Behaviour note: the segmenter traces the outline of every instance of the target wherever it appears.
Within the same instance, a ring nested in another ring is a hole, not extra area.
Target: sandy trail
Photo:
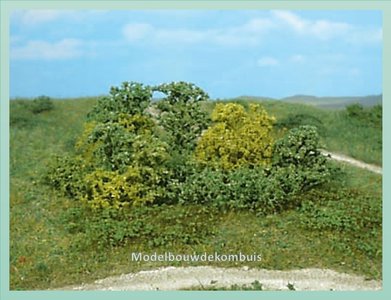
[[[249,269],[245,267],[239,268],[221,268],[206,266],[200,266],[198,267],[166,267],[154,270],[143,271],[105,278],[92,283],[66,287],[59,290],[95,290],[118,291],[153,290],[175,290],[188,289],[196,287],[206,288],[211,286],[216,287],[229,287],[235,284],[242,285],[244,284],[249,285],[257,279],[262,285],[264,290],[288,290],[288,284],[292,284],[297,291],[335,291],[382,290],[382,281],[367,280],[363,277],[341,273],[325,269],[306,269],[285,271],[258,269]]]
[[[322,154],[329,157],[334,160],[343,162],[360,168],[365,169],[378,174],[382,174],[382,168],[376,165],[368,164],[350,157],[345,155],[331,152],[325,150],[321,150]]]

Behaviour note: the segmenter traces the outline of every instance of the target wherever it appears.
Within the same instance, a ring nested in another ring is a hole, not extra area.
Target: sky
[[[202,88],[213,98],[228,98],[246,95],[279,98],[300,94],[320,96],[362,96],[382,93],[382,11],[325,10],[319,11],[253,10],[17,10],[12,13],[10,23],[10,98],[45,95],[56,98],[94,96],[107,94],[111,86],[118,86],[125,81],[134,81],[152,85],[177,81],[189,81]]]

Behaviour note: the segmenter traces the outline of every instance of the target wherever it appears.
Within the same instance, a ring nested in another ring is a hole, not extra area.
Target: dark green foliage
[[[110,122],[97,124],[91,132],[85,142],[87,144],[83,150],[87,152],[92,151],[93,157],[91,162],[94,166],[103,168],[109,170],[117,170],[124,171],[128,166],[132,165],[154,167],[162,166],[168,155],[166,151],[167,145],[152,134],[153,126],[153,122],[144,117],[146,122],[129,122],[125,123],[119,122]],[[135,114],[136,121],[144,118]],[[144,125],[149,120],[150,126]],[[128,128],[131,126],[135,129]]]
[[[150,247],[171,246],[175,244],[183,244],[192,245],[200,243],[214,234],[214,230],[212,226],[218,220],[217,215],[213,213],[213,209],[200,206],[164,206],[144,207],[138,207],[134,208],[130,211],[111,209],[102,210],[97,213],[78,207],[74,207],[65,212],[62,218],[68,232],[82,237],[80,248],[92,246],[102,248],[122,246],[126,244],[130,245],[133,243],[147,243]],[[82,218],[83,222],[79,222]]]
[[[292,166],[287,166],[270,170],[259,168],[254,169],[242,168],[233,171],[223,172],[210,169],[206,169],[192,175],[183,183],[178,186],[179,191],[178,195],[179,199],[182,203],[195,203],[215,206],[221,209],[242,209],[255,211],[258,215],[264,215],[276,213],[295,207],[300,204],[300,198],[296,196],[311,188],[308,184],[308,173],[297,169]]]
[[[288,283],[287,286],[288,290],[293,291],[297,290],[296,289],[292,283]]]
[[[370,117],[371,121],[376,127],[381,128],[382,126],[382,105],[374,105],[370,110]]]
[[[299,209],[300,215],[299,224],[307,230],[322,232],[331,232],[336,235],[335,240],[335,247],[348,251],[353,255],[354,252],[360,252],[373,259],[381,259],[382,255],[382,204],[375,196],[357,191],[345,189],[340,189],[326,193],[322,191],[314,191],[305,195],[301,207]],[[343,235],[343,238],[337,239],[338,235]]]
[[[13,100],[10,104],[10,126],[13,127],[25,128],[35,126],[37,122],[37,121],[33,114],[29,108],[29,105],[31,101],[27,100]]]
[[[337,170],[333,170],[327,162],[327,158],[320,153],[320,148],[319,137],[315,127],[307,125],[297,128],[291,129],[284,137],[276,142],[274,150],[274,156],[273,167],[276,173],[281,168],[289,168],[290,172],[282,171],[287,174],[291,174],[287,180],[292,184],[293,182],[300,187],[299,190],[304,191],[321,184],[328,182],[333,174]]]
[[[360,104],[357,103],[349,105],[346,108],[346,112],[349,117],[352,118],[362,118],[365,114],[364,107]]]
[[[319,137],[315,127],[306,125],[291,130],[281,139],[276,142],[274,149],[274,158],[273,165],[277,167],[295,166],[296,167],[311,168],[324,165],[326,162],[326,158],[322,156],[319,150]]]
[[[54,105],[53,102],[50,97],[46,96],[40,96],[32,100],[30,107],[29,107],[32,112],[32,113],[37,114],[54,109]]]
[[[12,100],[10,104],[10,126],[16,126],[22,128],[22,127],[26,128],[34,126],[42,122],[38,115],[44,112],[50,111],[54,109],[54,104],[50,97],[45,96],[41,96],[31,100]]]
[[[291,129],[304,125],[310,125],[316,127],[318,133],[322,136],[325,134],[326,130],[322,121],[322,120],[315,116],[310,114],[304,113],[301,113],[297,114],[290,114],[286,117],[283,119],[277,121],[275,125],[275,127],[279,128],[280,129]]]
[[[363,194],[349,190],[341,190],[332,192],[334,195],[327,194],[327,200],[319,203],[320,192],[318,190],[305,196],[307,200],[302,203],[300,210],[303,214],[302,225],[314,230],[324,230],[347,231],[351,232],[381,228],[382,222],[382,207],[372,196]],[[349,210],[349,214],[345,213]],[[334,199],[336,197],[339,199]]]
[[[165,130],[169,137],[169,142],[173,150],[180,153],[191,151],[195,148],[196,140],[207,127],[210,121],[206,113],[201,109],[200,102],[209,100],[209,96],[204,91],[193,84],[184,82],[175,82],[173,83],[160,85],[154,88],[154,91],[158,91],[163,93],[167,96],[157,103],[157,107],[161,112],[158,118],[160,124]]]
[[[166,100],[170,105],[174,105],[178,103],[187,103],[185,104],[197,103],[203,101],[208,101],[209,97],[207,93],[205,93],[202,89],[191,83],[181,81],[179,82],[174,82],[166,84],[162,84],[157,86],[153,88],[154,91],[158,91],[166,94],[165,102]]]
[[[346,110],[339,112],[339,116],[345,126],[337,132],[334,128],[334,131],[330,130],[330,135],[335,134],[342,138],[350,138],[351,142],[346,145],[349,150],[353,152],[351,156],[355,158],[362,159],[363,154],[365,154],[365,161],[371,163],[375,163],[381,166],[382,158],[382,105],[376,105],[369,108],[365,108],[359,104],[353,104],[346,107]]]
[[[360,104],[352,104],[346,107],[344,114],[353,122],[357,125],[362,126],[372,126],[378,128],[382,128],[382,105],[376,105],[370,108],[365,108]]]
[[[109,96],[103,97],[99,99],[97,104],[89,114],[89,119],[100,122],[105,123],[109,121],[118,121],[119,115],[133,115],[138,114],[143,115],[146,109],[150,104],[152,97],[152,88],[139,83],[131,82],[125,82],[119,87],[112,87]]]

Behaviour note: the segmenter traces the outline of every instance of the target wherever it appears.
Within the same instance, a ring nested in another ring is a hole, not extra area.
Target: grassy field
[[[381,224],[382,194],[382,177],[363,170],[341,165],[344,174],[340,179],[346,190],[344,194],[336,189],[326,194],[314,192],[303,195],[305,206],[276,215],[260,217],[251,212],[213,211],[206,213],[201,206],[161,206],[156,216],[145,216],[141,210],[137,216],[147,223],[154,223],[152,238],[125,241],[123,245],[113,247],[97,243],[98,237],[93,236],[95,226],[103,226],[100,222],[91,221],[91,217],[78,212],[75,200],[60,197],[42,182],[52,155],[71,152],[77,137],[82,131],[87,112],[93,107],[95,98],[54,101],[54,110],[37,114],[27,111],[22,101],[11,101],[10,158],[11,199],[10,212],[11,225],[10,240],[11,289],[19,290],[52,288],[89,281],[107,276],[165,265],[161,262],[138,263],[130,261],[130,253],[139,251],[145,253],[170,251],[176,253],[208,252],[239,253],[261,253],[262,262],[247,263],[251,267],[260,267],[270,269],[289,269],[315,267],[332,269],[378,279],[382,277],[382,235]],[[382,164],[381,129],[350,121],[338,111],[323,110],[304,105],[265,101],[263,105],[270,114],[274,115],[283,129],[284,122],[299,114],[315,117],[311,122],[318,122],[325,149],[346,154],[370,163]],[[178,242],[164,243],[164,238],[173,219],[178,220],[176,230],[185,230],[194,220],[200,239],[190,244]],[[75,230],[76,221],[81,219],[91,223],[90,231]],[[214,263],[218,266],[236,266],[237,262],[224,263]],[[208,103],[205,107],[210,112],[215,103]],[[203,219],[198,220],[191,219],[193,214]],[[247,101],[236,100],[246,106]]]
[[[382,95],[376,95],[361,97],[320,97],[301,95],[298,95],[290,97],[281,99],[283,101],[291,103],[298,103],[307,104],[322,108],[331,109],[342,109],[348,105],[355,103],[359,103],[365,106],[371,106],[382,103]]]

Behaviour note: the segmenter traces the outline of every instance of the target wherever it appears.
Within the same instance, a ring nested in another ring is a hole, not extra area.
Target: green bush
[[[119,210],[154,204],[205,204],[224,209],[250,209],[260,214],[275,213],[297,205],[295,196],[330,180],[332,172],[325,157],[319,153],[319,139],[315,127],[305,126],[291,130],[273,146],[274,142],[271,133],[274,120],[259,105],[250,104],[247,112],[240,104],[217,104],[212,114],[213,125],[200,136],[207,119],[199,104],[207,99],[207,95],[200,89],[192,84],[180,82],[151,87],[135,83],[123,83],[121,88],[112,88],[110,96],[102,98],[94,108],[75,147],[75,154],[55,161],[47,176],[48,182],[63,194],[80,200],[92,209],[99,210],[115,209]],[[157,121],[150,113],[150,102],[153,91],[160,91],[167,96],[157,104],[160,111]],[[164,136],[159,131],[159,125],[170,138],[165,143]]]
[[[364,108],[359,102],[354,104],[348,105],[343,113],[352,121],[355,122],[356,125],[364,127],[369,125],[376,128],[382,128],[382,104],[376,105],[369,108]]]
[[[91,122],[86,124],[84,132],[76,145],[79,152],[86,160],[98,168],[114,171],[118,170],[122,172],[126,170],[128,166],[133,165],[153,167],[163,166],[168,157],[167,149],[168,145],[157,138],[152,132],[155,125],[148,116],[135,115],[130,117],[124,118],[120,117],[118,122],[113,122],[99,123]]]
[[[346,107],[346,112],[349,118],[365,118],[365,113],[364,108],[361,104],[357,103],[355,103],[347,106]]]
[[[264,215],[276,213],[283,211],[287,209],[297,207],[300,203],[300,198],[295,197],[304,192],[302,174],[298,174],[292,167],[286,167],[273,170],[258,168],[242,168],[226,172],[210,169],[205,169],[188,177],[188,179],[178,187],[178,198],[181,203],[194,203],[213,206],[223,210],[240,209],[251,210],[255,212],[259,215]]]
[[[168,146],[155,135],[156,123],[145,111],[152,96],[151,89],[140,84],[124,82],[120,88],[112,88],[110,96],[100,99],[90,115],[84,130],[76,144],[75,154],[68,159],[58,160],[48,172],[48,182],[58,190],[67,195],[82,200],[94,209],[120,208],[154,202],[157,198],[160,202],[163,196],[162,187],[165,183],[164,178],[168,172],[164,166],[169,157]]]
[[[209,121],[207,114],[201,109],[201,102],[209,100],[209,96],[201,89],[190,83],[180,82],[160,85],[154,88],[154,91],[159,91],[167,96],[157,103],[157,107],[160,111],[158,118],[160,124],[164,129],[169,138],[169,143],[173,151],[181,153],[186,153],[194,150],[197,138],[201,135],[202,131],[207,128]]]
[[[89,114],[88,113],[89,120],[105,123],[111,121],[118,122],[119,117],[125,115],[144,115],[146,109],[150,104],[152,97],[152,88],[136,82],[123,82],[121,87],[112,87],[108,96],[103,97],[99,99],[97,104]]]
[[[29,128],[45,122],[45,120],[36,116],[39,114],[46,111],[50,111],[54,109],[54,104],[50,97],[45,96],[41,96],[32,100],[14,100],[10,101],[10,126],[24,127]]]
[[[64,195],[70,198],[78,198],[84,194],[86,188],[84,178],[87,173],[93,169],[84,161],[83,157],[79,156],[71,156],[65,155],[63,156],[54,156],[51,161],[47,168],[47,172],[44,177],[44,181],[50,185],[54,188],[62,195]]]
[[[326,157],[321,154],[320,150],[321,146],[319,142],[319,137],[316,128],[312,126],[307,125],[297,128],[291,129],[286,135],[275,143],[273,158],[273,170],[278,173],[280,168],[289,168],[291,174],[287,180],[288,184],[298,185],[300,190],[305,191],[315,186],[323,184],[331,180],[332,176],[336,174],[338,171],[329,164]]]
[[[37,114],[47,111],[53,110],[54,108],[54,104],[50,97],[46,96],[40,96],[32,100],[30,107],[29,107],[32,112],[32,113]]]
[[[370,112],[370,119],[372,123],[375,127],[382,128],[382,105],[376,105],[371,108],[369,114]]]

